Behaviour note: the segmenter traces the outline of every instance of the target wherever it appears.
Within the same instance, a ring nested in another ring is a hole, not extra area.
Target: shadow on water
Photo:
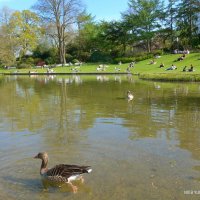
[[[62,184],[54,182],[52,182],[42,179],[27,179],[19,178],[8,176],[4,176],[3,178],[5,181],[16,187],[22,187],[27,191],[36,193],[39,192],[56,193],[54,192],[69,193],[69,194],[73,193],[71,187],[71,186],[66,183],[62,183]],[[77,186],[78,190],[78,192],[90,193],[91,192],[91,188],[86,185],[85,183],[81,183],[81,181],[73,181],[73,185]]]
[[[48,191],[50,192],[55,191],[53,192],[57,191],[66,192],[72,193],[72,189],[71,186],[66,183],[62,183],[54,182],[42,179],[41,182],[44,189],[44,191]],[[80,191],[85,192],[86,192],[86,193],[91,191],[91,190],[87,185],[83,183],[79,180],[72,182],[74,186],[76,186],[78,188],[78,192]]]
[[[25,178],[27,179],[13,177],[9,176],[3,176],[5,177],[1,177],[7,182],[11,184],[9,185],[15,185],[17,188],[17,186],[25,188],[27,190],[31,191],[35,191],[39,189],[43,189],[43,185],[41,181],[38,179],[29,179]]]

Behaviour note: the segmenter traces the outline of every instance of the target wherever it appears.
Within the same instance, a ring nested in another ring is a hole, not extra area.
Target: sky
[[[82,0],[82,1],[86,6],[86,8],[87,12],[92,14],[92,16],[95,16],[95,20],[99,21],[102,20],[110,21],[113,20],[118,20],[121,18],[121,14],[120,13],[125,11],[126,9],[127,11],[128,5],[127,7],[128,0]],[[16,10],[21,10],[30,9],[30,7],[38,0],[0,0],[0,9],[6,6],[7,7]]]

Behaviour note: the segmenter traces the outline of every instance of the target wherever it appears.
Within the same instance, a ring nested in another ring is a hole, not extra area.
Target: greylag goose
[[[76,180],[81,180],[83,184],[84,180],[83,177],[81,175],[84,173],[90,173],[92,170],[90,166],[85,166],[71,165],[61,164],[57,165],[54,167],[49,169],[47,168],[48,160],[48,154],[45,152],[40,152],[42,153],[38,153],[34,158],[37,158],[42,160],[42,162],[40,170],[40,175],[45,179],[49,181],[51,181],[59,183],[67,183],[71,186],[74,193],[78,192],[77,191],[77,187],[72,184],[71,181]]]
[[[129,101],[133,99],[134,98],[133,94],[129,91],[127,91],[127,97]]]

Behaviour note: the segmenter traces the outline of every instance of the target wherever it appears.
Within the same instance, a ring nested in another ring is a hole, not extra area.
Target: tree
[[[82,61],[88,61],[88,60],[92,53],[98,49],[99,44],[98,40],[97,40],[100,29],[99,25],[92,21],[88,21],[81,25],[81,28],[78,34],[76,34],[76,37],[70,41],[67,45],[68,58],[71,60],[72,58],[76,58]]]
[[[1,36],[0,39],[1,46],[0,51],[0,65],[7,65],[5,66],[13,65],[15,61],[15,57],[11,47],[11,44],[8,37],[4,36]]]
[[[99,37],[101,46],[104,48],[104,51],[110,51],[110,52],[114,57],[124,55],[126,51],[126,47],[128,43],[130,40],[130,36],[128,32],[128,30],[127,23],[122,21],[112,21],[110,22],[102,21],[100,25],[100,33]],[[119,54],[121,55],[118,55]]]
[[[198,27],[197,25],[198,19],[200,12],[200,4],[199,0],[182,0],[180,4],[177,6],[179,7],[178,12],[177,18],[178,18],[177,24],[177,28],[180,33],[180,38],[185,42],[185,46],[187,44],[193,46],[197,43],[193,41],[196,39],[194,38],[198,38]]]
[[[84,53],[83,53],[86,49],[88,47],[87,42],[88,42],[87,39],[87,34],[88,34],[87,32],[89,27],[91,27],[90,24],[91,26],[94,22],[93,23],[94,17],[92,17],[92,15],[87,13],[85,9],[84,11],[80,13],[77,17],[77,19],[78,35],[77,34],[76,40],[78,44],[78,55],[77,55],[79,59],[81,58],[83,54],[86,54]]]
[[[1,25],[6,26],[10,25],[9,24],[9,21],[11,16],[13,12],[13,10],[12,10],[7,7],[3,7],[0,12],[0,21]]]
[[[176,18],[177,14],[177,0],[167,0],[169,1],[168,4],[167,9],[165,15],[166,15],[165,22],[167,31],[168,29],[169,31],[169,35],[171,40],[171,44],[173,43],[175,35],[174,33],[176,29],[176,25],[177,19],[176,21],[177,17]]]
[[[51,24],[51,26],[56,28],[56,34],[54,34],[57,44],[58,42],[58,47],[60,62],[64,64],[66,61],[65,57],[66,51],[66,44],[67,36],[66,32],[70,29],[72,24],[76,22],[77,17],[81,11],[81,4],[80,0],[38,0],[36,4],[32,7],[38,14],[40,16],[44,23],[49,24]]]
[[[10,29],[12,33],[12,37],[15,38],[16,43],[16,47],[20,58],[25,55],[28,51],[31,51],[36,47],[40,31],[39,23],[39,19],[37,15],[34,13],[28,10],[25,10],[21,11],[17,11],[13,13],[10,19],[9,23]]]
[[[14,52],[15,54],[14,47],[15,43],[9,22],[10,22],[10,19],[13,12],[12,10],[6,7],[5,7],[1,9],[0,20],[0,41],[1,45],[0,52],[0,64],[3,65],[13,65],[15,61],[15,57]]]
[[[138,41],[144,41],[145,43],[146,48],[148,52],[151,52],[152,48],[152,39],[154,36],[156,31],[161,27],[160,22],[161,16],[161,12],[163,8],[163,4],[164,3],[159,0],[129,0],[128,4],[129,8],[127,12],[123,13],[122,16],[123,20],[127,22],[128,24],[132,26],[132,28],[130,28],[130,30],[132,34],[136,34]]]
[[[33,58],[35,58],[35,61],[38,62],[43,61],[47,64],[54,64],[58,62],[58,58],[57,49],[53,47],[48,47],[50,46],[44,43],[42,43],[37,46],[33,52]]]

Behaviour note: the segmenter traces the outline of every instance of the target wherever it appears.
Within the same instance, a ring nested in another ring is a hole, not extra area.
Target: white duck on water
[[[134,97],[134,95],[129,91],[127,91],[127,97],[128,101],[132,100]]]
[[[48,154],[45,152],[40,152],[42,153],[38,153],[34,158],[37,158],[42,160],[42,163],[40,169],[40,174],[44,179],[58,183],[65,183],[69,184],[72,188],[73,192],[76,193],[77,191],[77,187],[72,184],[71,181],[76,180],[82,180],[80,181],[84,182],[84,180],[82,176],[83,173],[90,173],[92,170],[90,166],[85,166],[71,165],[61,164],[57,165],[54,167],[49,169],[47,168],[48,160]]]

